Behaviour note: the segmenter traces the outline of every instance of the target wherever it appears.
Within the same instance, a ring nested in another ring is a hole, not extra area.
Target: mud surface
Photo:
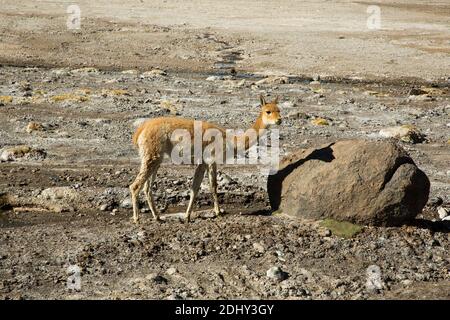
[[[328,48],[319,53],[319,47],[330,35],[331,25],[318,24],[299,36],[312,41],[307,52],[296,48],[297,23],[289,20],[289,10],[276,10],[291,24],[281,25],[278,19],[264,17],[262,6],[251,16],[267,26],[236,18],[240,22],[233,25],[222,6],[194,17],[193,8],[172,8],[165,2],[157,2],[133,15],[115,1],[108,12],[102,11],[102,1],[95,7],[87,7],[80,32],[66,31],[63,5],[49,2],[45,11],[26,0],[20,10],[6,0],[1,14],[0,89],[0,295],[2,299],[155,298],[264,298],[321,299],[449,298],[449,221],[441,221],[432,202],[412,225],[396,228],[364,227],[361,232],[346,240],[313,221],[297,221],[270,212],[265,191],[266,179],[258,165],[227,165],[220,168],[219,189],[224,215],[215,219],[211,213],[211,199],[205,179],[197,205],[197,217],[187,226],[176,217],[186,208],[193,167],[162,165],[154,188],[158,205],[166,220],[154,223],[142,198],[143,220],[139,227],[132,224],[128,188],[139,168],[138,154],[131,144],[131,133],[142,118],[172,115],[211,121],[228,128],[247,128],[258,114],[258,95],[279,96],[284,121],[280,129],[281,154],[347,138],[380,139],[380,129],[402,125],[414,125],[426,138],[420,143],[401,142],[419,167],[431,178],[431,199],[441,198],[444,206],[450,203],[450,96],[448,78],[448,35],[445,4],[408,6],[396,0],[386,7],[392,28],[383,29],[378,43],[357,35],[350,25],[343,24]],[[383,288],[375,292],[366,288],[368,266],[379,266]],[[67,290],[67,267],[77,265],[81,270],[81,291]],[[357,7],[365,18],[365,3],[333,2],[345,15],[354,16]],[[277,265],[285,272],[283,282],[268,278],[265,272]],[[415,17],[419,21],[414,32],[398,31]],[[355,56],[358,40],[375,48]],[[326,19],[313,9],[319,4],[309,3],[309,19]],[[434,34],[433,42],[417,36],[417,30]],[[277,74],[285,77],[262,80],[264,76]],[[381,71],[376,65],[394,59]],[[329,125],[314,125],[319,117]],[[333,18],[339,26],[347,19]],[[295,55],[303,64],[292,63]]]

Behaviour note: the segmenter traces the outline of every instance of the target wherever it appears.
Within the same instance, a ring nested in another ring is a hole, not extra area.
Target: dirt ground
[[[0,297],[4,299],[135,299],[250,298],[303,299],[450,299],[449,223],[440,219],[432,202],[441,197],[444,207],[450,203],[450,52],[449,3],[445,1],[381,1],[381,30],[367,29],[367,1],[182,1],[78,1],[82,13],[81,30],[66,30],[66,3],[54,1],[2,1],[0,16]],[[228,165],[220,168],[219,193],[225,215],[215,219],[211,213],[211,198],[205,178],[197,207],[197,216],[191,224],[183,224],[176,216],[186,208],[193,167],[163,164],[154,187],[158,205],[166,220],[160,223],[153,221],[142,198],[143,222],[137,226],[132,223],[128,188],[139,168],[138,156],[130,141],[134,129],[141,120],[166,114],[211,121],[229,128],[247,128],[258,115],[258,95],[262,93],[270,98],[279,95],[283,119],[280,140],[282,154],[332,141],[351,138],[380,139],[379,129],[401,125],[413,125],[427,137],[421,144],[401,143],[431,180],[430,204],[414,223],[398,228],[365,227],[352,238],[343,238],[313,221],[298,221],[269,211],[265,177],[257,165]],[[379,266],[383,288],[375,292],[366,288],[368,266]],[[81,290],[68,290],[69,267],[78,266],[81,271]],[[276,282],[265,275],[271,267],[281,267],[287,279]],[[14,159],[2,159],[2,150],[15,149]],[[310,120],[323,117],[329,125],[316,126]]]

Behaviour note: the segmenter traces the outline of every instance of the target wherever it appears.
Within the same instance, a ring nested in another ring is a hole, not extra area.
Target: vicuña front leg
[[[201,184],[202,180],[203,180],[206,167],[206,165],[202,164],[201,164],[196,167],[193,180],[193,184],[190,191],[190,199],[188,207],[186,212],[185,219],[186,222],[190,222],[190,218],[194,202]]]
[[[212,194],[214,202],[214,213],[215,213],[217,217],[220,213],[218,197],[217,192],[217,163],[213,163],[208,166],[208,176],[209,178],[210,190]]]

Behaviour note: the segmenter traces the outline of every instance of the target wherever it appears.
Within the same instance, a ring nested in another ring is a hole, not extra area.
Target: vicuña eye
[[[266,112],[269,116],[271,113],[271,111],[266,111]]]

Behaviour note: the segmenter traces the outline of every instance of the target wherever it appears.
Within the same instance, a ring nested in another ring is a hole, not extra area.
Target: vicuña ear
[[[265,99],[261,93],[260,98],[261,106],[264,106],[266,103]]]
[[[274,104],[277,104],[279,100],[279,96],[277,95],[273,101]]]

